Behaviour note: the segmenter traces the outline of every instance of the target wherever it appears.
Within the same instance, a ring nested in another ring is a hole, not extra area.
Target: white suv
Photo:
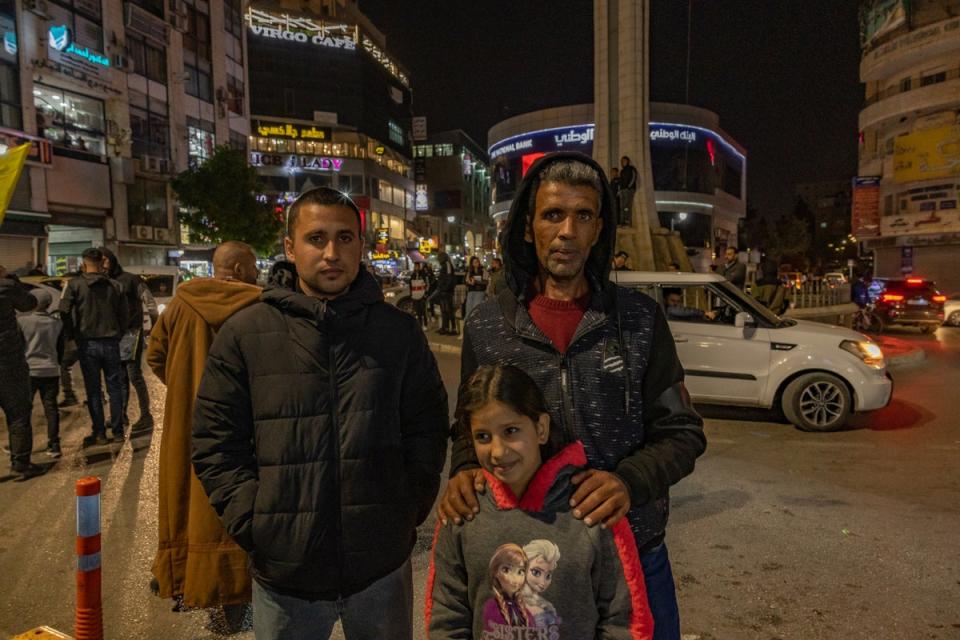
[[[766,408],[780,407],[788,420],[802,430],[827,431],[840,429],[852,413],[882,408],[890,402],[892,384],[879,346],[866,336],[845,328],[796,319],[780,318],[717,274],[642,272],[620,272],[611,273],[611,279],[622,286],[643,291],[663,305],[686,376],[686,385],[694,402]]]

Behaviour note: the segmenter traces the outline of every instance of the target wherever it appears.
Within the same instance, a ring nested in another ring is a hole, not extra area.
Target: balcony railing
[[[944,79],[926,84],[922,84],[922,79],[912,78],[909,88],[898,85],[886,89],[866,99],[863,107],[866,108],[888,98],[904,93],[924,88],[955,79],[960,78],[960,68],[957,68],[944,71]]]

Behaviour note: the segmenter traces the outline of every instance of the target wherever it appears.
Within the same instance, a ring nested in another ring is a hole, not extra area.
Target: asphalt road
[[[960,638],[960,474],[956,473],[960,455],[960,397],[960,329],[941,329],[932,338],[907,331],[897,334],[922,346],[929,356],[922,365],[894,372],[894,400],[886,410],[857,417],[849,430],[827,434],[805,434],[763,412],[705,408],[709,448],[692,475],[673,489],[673,509],[667,538],[677,582],[685,639]],[[0,476],[0,639],[44,623],[69,633],[73,626],[75,520],[73,486],[76,478],[96,474],[104,480],[102,513],[105,623],[108,637],[189,640],[219,637],[204,629],[204,612],[172,613],[169,604],[151,595],[147,586],[156,537],[157,444],[161,430],[118,446],[82,451],[78,443],[89,427],[85,413],[74,408],[64,413],[64,457],[43,476],[22,483]],[[425,525],[414,557],[417,615],[421,610],[430,531]],[[452,399],[460,365],[457,356],[443,352],[437,356]],[[36,460],[42,460],[44,420],[38,406],[35,412]],[[162,386],[149,374],[155,416],[162,415]],[[6,461],[0,463],[0,474],[7,473]]]

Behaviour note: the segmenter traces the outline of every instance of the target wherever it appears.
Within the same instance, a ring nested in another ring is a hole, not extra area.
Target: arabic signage
[[[331,23],[285,14],[276,14],[256,9],[249,8],[245,16],[250,32],[255,36],[323,47],[353,51],[357,49],[358,32],[355,26],[339,23]]]
[[[853,235],[858,238],[876,236],[880,234],[880,177],[876,176],[854,177],[851,213],[851,228]]]
[[[874,49],[864,58],[870,62],[874,63],[891,54],[906,49],[917,49],[928,45],[934,40],[941,38],[945,34],[951,34],[960,31],[960,18],[953,18],[908,33]]]
[[[299,155],[291,154],[272,154],[257,152],[250,152],[250,165],[254,167],[276,167],[296,171],[300,170],[318,172],[340,172],[344,162],[344,158]]]
[[[894,152],[894,178],[897,183],[901,183],[944,178],[960,177],[960,124],[918,131],[896,138]]]
[[[881,231],[883,236],[893,236],[923,234],[936,234],[960,232],[960,209],[958,205],[960,194],[955,184],[951,183],[913,189],[898,196],[898,204],[895,214],[883,216]]]
[[[522,155],[539,152],[543,153],[560,150],[577,150],[589,155],[592,151],[595,128],[593,124],[584,124],[567,127],[555,128],[514,136],[496,143],[488,149],[491,161],[505,155],[509,156]]]
[[[332,133],[332,129],[325,127],[318,128],[313,125],[308,125],[252,120],[252,127],[257,135],[263,137],[313,141],[330,141]]]
[[[81,73],[87,77],[101,79],[101,73],[112,65],[108,56],[93,51],[88,47],[78,45],[74,40],[72,32],[65,24],[51,26],[47,33],[48,57],[51,61]]]
[[[18,47],[16,23],[12,14],[0,13],[0,35],[3,41],[0,47],[0,59],[13,64],[17,64],[17,57]],[[12,5],[10,9],[12,12]]]

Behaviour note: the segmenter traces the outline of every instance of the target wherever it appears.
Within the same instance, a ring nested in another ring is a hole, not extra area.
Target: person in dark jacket
[[[744,289],[746,280],[746,265],[739,261],[739,250],[735,247],[726,247],[725,254],[724,263],[717,268],[716,273],[726,278],[732,284],[742,290]]]
[[[144,308],[142,298],[142,290],[145,286],[143,279],[138,275],[125,271],[113,252],[103,246],[100,250],[104,257],[104,269],[108,277],[120,284],[124,300],[127,306],[128,323],[121,342],[123,405],[123,416],[126,423],[130,391],[131,385],[136,392],[140,415],[132,427],[134,431],[152,429],[154,421],[150,409],[149,393],[142,369],[142,358],[144,346],[143,323]]]
[[[110,406],[110,432],[115,440],[124,438],[122,418],[123,394],[120,349],[120,340],[129,324],[128,309],[120,284],[103,274],[103,253],[98,249],[91,248],[83,251],[83,273],[67,283],[60,301],[60,314],[67,334],[76,340],[78,352],[92,425],[92,434],[83,440],[84,446],[108,443],[101,388],[101,373],[106,382]]]
[[[615,202],[619,205],[617,224],[624,226],[632,226],[632,221],[633,203],[638,181],[638,173],[628,156],[621,157],[621,169],[619,173],[619,186]]]
[[[25,353],[26,345],[17,321],[16,312],[30,311],[36,307],[38,301],[22,287],[16,277],[7,273],[6,269],[0,265],[0,405],[7,420],[12,473],[24,478],[39,474],[41,469],[31,463],[31,453],[33,444],[31,418],[32,406],[29,369]]]
[[[481,364],[515,365],[530,375],[544,392],[553,423],[584,444],[590,470],[575,474],[574,515],[589,525],[613,526],[626,514],[643,564],[656,638],[679,638],[679,614],[664,536],[667,522],[670,486],[689,474],[706,446],[701,419],[692,407],[670,330],[659,304],[644,294],[614,285],[609,279],[616,229],[616,209],[601,168],[589,156],[565,151],[540,158],[523,179],[501,236],[507,290],[481,304],[466,322],[460,374],[466,380]],[[485,485],[469,438],[454,438],[450,480],[438,510],[443,521],[469,519],[477,507],[475,491]]]
[[[435,293],[433,295],[433,301],[441,307],[441,327],[436,333],[443,335],[459,335],[455,316],[454,303],[454,290],[456,286],[456,279],[454,265],[448,254],[444,252],[438,252],[439,268]]]
[[[238,312],[223,324],[213,343],[198,392],[193,429],[193,466],[229,535],[249,554],[253,583],[254,632],[257,638],[327,638],[339,617],[347,638],[412,638],[412,578],[409,557],[416,539],[416,527],[428,516],[438,490],[445,456],[448,412],[446,394],[436,363],[415,318],[385,303],[376,279],[361,268],[362,240],[359,211],[349,197],[324,186],[305,192],[289,208],[285,250],[293,264],[283,265],[290,287],[268,286],[257,303]]]
[[[786,291],[779,277],[778,265],[774,260],[764,259],[759,266],[760,276],[752,288],[751,295],[759,302],[775,314],[784,314],[789,307],[789,301],[785,297]]]

